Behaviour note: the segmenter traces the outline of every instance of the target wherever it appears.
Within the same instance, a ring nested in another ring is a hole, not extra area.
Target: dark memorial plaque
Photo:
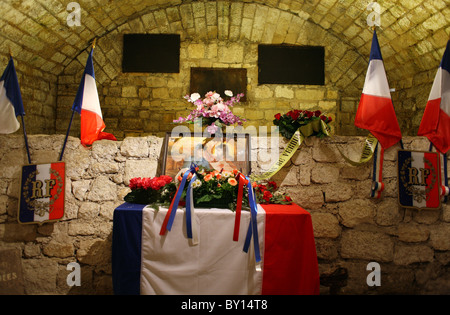
[[[122,70],[124,73],[131,72],[154,73],[179,73],[180,55],[180,34],[125,34],[123,40],[123,51]]]
[[[325,79],[325,52],[324,47],[318,46],[277,45],[258,45],[258,84],[287,84],[310,85],[324,85]]]
[[[6,250],[0,250],[0,295],[15,295],[24,294],[24,286],[22,266],[20,254],[20,249],[8,249]]]
[[[242,68],[191,68],[190,89],[190,93],[198,93],[203,97],[208,91],[214,91],[218,93],[223,97],[225,90],[231,90],[235,96],[240,93],[244,93],[244,96],[240,99],[241,103],[246,101],[247,75],[247,70]]]

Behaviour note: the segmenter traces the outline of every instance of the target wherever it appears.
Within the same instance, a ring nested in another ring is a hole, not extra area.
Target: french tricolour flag
[[[117,140],[112,134],[103,132],[106,126],[103,120],[95,79],[93,63],[93,52],[94,48],[92,48],[87,61],[84,73],[79,86],[75,100],[72,107],[72,110],[78,112],[81,116],[81,143],[84,145],[91,145],[94,141],[104,139]]]
[[[171,295],[214,295],[301,294],[310,295],[319,293],[319,275],[315,245],[312,227],[311,216],[299,206],[258,205],[257,218],[258,241],[262,260],[261,264],[256,264],[253,244],[248,253],[242,251],[250,220],[250,214],[247,210],[242,212],[239,231],[239,241],[232,241],[236,214],[227,209],[196,209],[195,218],[198,228],[198,241],[196,245],[188,243],[183,209],[178,209],[170,233],[160,236],[160,230],[167,213],[167,208],[160,207],[158,211],[144,205],[125,203],[115,210],[113,224],[112,264],[114,294]]]
[[[9,134],[15,132],[21,127],[16,117],[25,115],[19,86],[12,56],[3,74],[0,79],[0,134]]]
[[[369,65],[366,75],[365,82],[362,94],[355,118],[355,126],[368,130],[376,137],[385,150],[400,141],[402,137],[394,109],[391,97],[382,57],[376,31],[374,31],[371,49]]]
[[[446,49],[435,78],[418,132],[418,136],[426,136],[435,147],[442,153],[446,153],[450,148],[450,41],[448,41]]]

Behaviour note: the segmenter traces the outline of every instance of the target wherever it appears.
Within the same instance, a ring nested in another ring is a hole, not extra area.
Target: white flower
[[[220,98],[220,94],[216,93],[215,92],[212,96],[213,99],[215,100],[219,100]]]
[[[232,172],[228,171],[223,171],[222,174],[223,177],[231,177],[233,175]]]
[[[202,184],[200,180],[198,179],[197,179],[192,183],[192,187],[195,188],[200,187]]]
[[[192,93],[190,97],[192,102],[194,102],[200,98],[201,97],[199,93]]]
[[[225,95],[226,95],[230,97],[234,96],[233,95],[233,92],[230,90],[226,90],[224,91]]]

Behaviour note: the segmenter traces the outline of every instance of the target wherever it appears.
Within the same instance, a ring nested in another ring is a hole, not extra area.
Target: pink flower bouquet
[[[206,96],[202,99],[199,93],[194,93],[184,97],[188,102],[192,103],[197,107],[186,117],[181,117],[173,122],[178,123],[193,123],[201,121],[203,126],[207,126],[207,131],[211,134],[217,133],[222,127],[237,124],[242,125],[245,119],[235,115],[232,112],[232,107],[236,104],[240,102],[240,98],[245,94],[238,94],[234,97],[232,91],[226,89],[225,94],[230,99],[224,100],[218,93],[210,91],[204,95]]]

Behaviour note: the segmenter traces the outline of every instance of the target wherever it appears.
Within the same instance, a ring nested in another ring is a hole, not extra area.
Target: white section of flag
[[[6,94],[6,90],[4,86],[4,81],[0,81],[0,134],[7,134],[12,133],[16,131],[21,127],[15,115],[14,105],[11,103]]]
[[[366,75],[365,82],[362,94],[377,96],[391,99],[390,89],[388,83],[387,78],[384,67],[383,61],[379,59],[372,59],[369,64],[368,69]]]
[[[40,165],[37,165],[36,168],[37,172],[36,177],[36,181],[39,181],[44,184],[41,188],[43,194],[47,193],[46,192],[46,184],[45,180],[47,180],[51,178],[50,171],[50,164],[44,164]],[[45,221],[49,219],[49,216],[48,207],[47,210],[44,214],[45,215],[41,216],[35,211],[34,212],[34,221],[37,222],[41,222]],[[43,198],[35,199],[39,202],[45,203],[49,204],[50,198],[46,197],[48,198]]]
[[[242,211],[239,241],[235,243],[232,239],[235,219],[235,214],[227,209],[202,209],[202,211],[196,211],[193,218],[199,226],[198,231],[199,243],[195,245],[189,243],[186,232],[184,209],[178,209],[171,231],[162,236],[158,234],[167,212],[167,208],[161,208],[156,212],[150,206],[143,209],[141,261],[141,280],[140,291],[142,295],[151,294],[196,294],[220,295],[224,294],[255,295],[261,294],[262,286],[262,271],[256,269],[253,241],[248,253],[243,252],[243,247],[250,219],[250,212]],[[260,249],[264,249],[265,215],[264,209],[259,204],[257,220]]]
[[[95,80],[91,75],[87,74],[85,74],[85,80],[83,92],[82,110],[87,110],[95,113],[101,118],[102,118],[102,114],[99,99]]]

